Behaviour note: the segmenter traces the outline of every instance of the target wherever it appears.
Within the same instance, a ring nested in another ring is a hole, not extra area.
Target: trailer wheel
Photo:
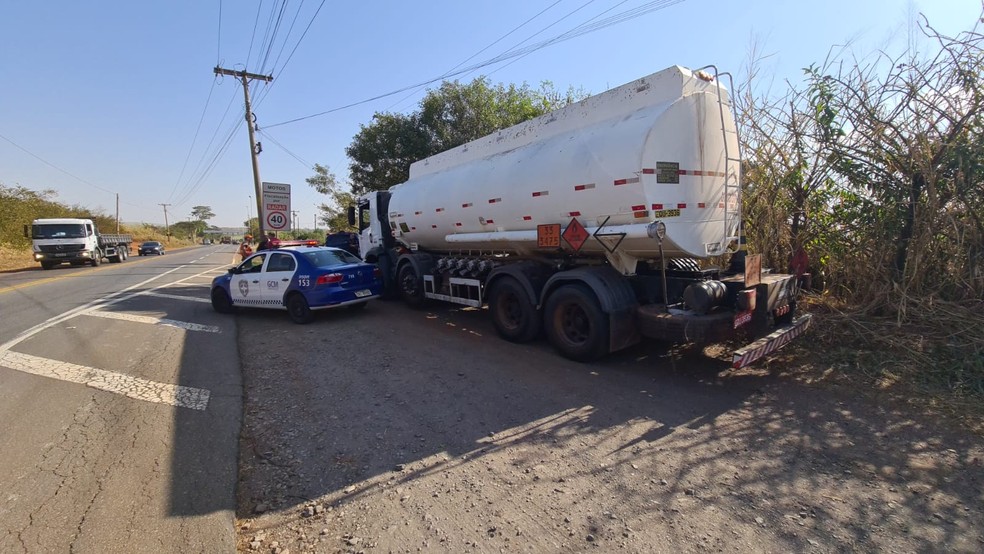
[[[609,352],[609,323],[607,315],[601,310],[598,300],[592,292],[584,286],[573,284],[560,287],[548,299],[544,313],[544,325],[548,338],[553,346],[566,358],[583,362],[596,360]]]
[[[287,299],[286,305],[289,316],[294,323],[301,324],[306,324],[312,322],[314,318],[314,313],[310,308],[307,301],[301,293],[295,293],[290,295]]]
[[[91,267],[98,267],[101,262],[101,253],[98,249],[92,250],[92,257],[90,263]]]
[[[495,327],[501,337],[512,342],[527,342],[537,337],[541,330],[541,322],[535,307],[530,300],[526,291],[518,281],[511,277],[503,277],[493,282],[488,298],[488,304]]]
[[[402,297],[407,304],[414,308],[422,308],[426,303],[426,298],[424,295],[423,280],[418,274],[412,263],[404,263],[399,269],[398,273],[397,284],[398,289]]]
[[[217,287],[212,290],[211,297],[211,303],[214,310],[219,313],[232,313],[234,309],[229,296],[222,288]]]

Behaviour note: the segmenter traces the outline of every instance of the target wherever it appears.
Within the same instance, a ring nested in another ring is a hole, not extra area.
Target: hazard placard
[[[542,224],[537,226],[537,244],[538,248],[561,248],[561,243],[560,241],[561,237],[560,224]]]
[[[579,251],[590,235],[580,222],[576,218],[572,218],[571,222],[567,226],[562,235],[565,241],[573,248],[575,252]]]

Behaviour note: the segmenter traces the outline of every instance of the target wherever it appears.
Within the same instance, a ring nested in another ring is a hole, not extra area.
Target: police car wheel
[[[217,287],[211,291],[211,303],[215,311],[219,313],[230,313],[234,310],[228,294],[222,289]]]
[[[298,293],[293,293],[287,300],[287,310],[290,317],[293,322],[299,324],[307,324],[314,320],[314,314],[311,310],[304,296]]]

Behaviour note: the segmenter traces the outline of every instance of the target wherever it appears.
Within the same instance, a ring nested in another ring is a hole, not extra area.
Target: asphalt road
[[[217,552],[233,550],[237,443],[242,410],[236,319],[215,314],[207,302],[208,281],[230,264],[232,248],[215,246],[173,251],[162,257],[143,258],[135,256],[120,264],[0,274],[0,453],[0,552]]]
[[[544,340],[514,345],[498,338],[486,311],[437,304],[422,310],[375,300],[363,312],[325,311],[310,326],[291,325],[282,312],[244,312],[238,315],[245,396],[239,487],[239,548],[241,552],[557,552],[980,552],[984,542],[984,446],[980,437],[957,431],[888,399],[877,401],[852,389],[799,383],[787,359],[731,371],[726,352],[673,351],[660,344],[642,344],[590,364],[573,363],[558,356]]]

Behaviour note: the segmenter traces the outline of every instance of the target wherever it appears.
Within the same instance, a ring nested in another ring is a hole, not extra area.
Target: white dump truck
[[[385,191],[365,193],[349,211],[350,222],[359,226],[360,253],[383,270],[386,287],[415,307],[433,299],[476,307],[487,305],[498,333],[509,341],[530,341],[543,332],[562,355],[578,361],[590,361],[648,338],[676,342],[751,342],[734,353],[734,367],[744,366],[788,343],[808,328],[810,316],[795,313],[800,277],[761,270],[759,259],[742,251],[739,142],[727,90],[713,67],[695,71],[675,66],[412,164],[408,181]],[[722,267],[701,267],[701,259],[723,260]]]
[[[25,235],[32,239],[34,258],[46,270],[62,263],[77,265],[89,264],[97,267],[104,258],[116,264],[122,262],[128,258],[132,237],[127,234],[100,234],[94,222],[90,219],[67,218],[35,219],[29,228],[25,226]]]

